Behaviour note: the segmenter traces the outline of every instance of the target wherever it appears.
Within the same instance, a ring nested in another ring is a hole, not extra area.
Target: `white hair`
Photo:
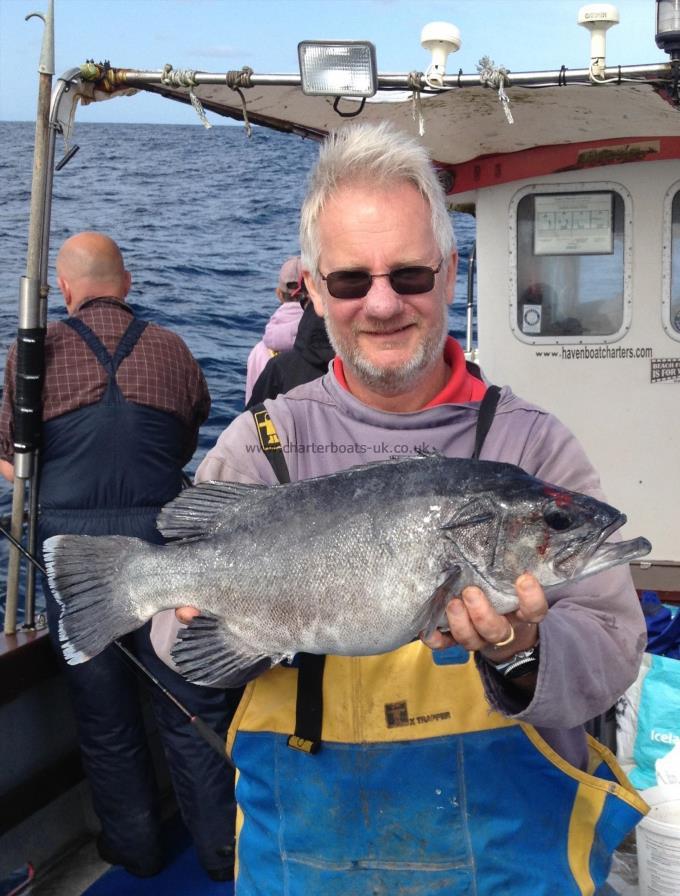
[[[318,225],[320,215],[329,199],[343,186],[358,183],[386,186],[405,181],[416,187],[430,208],[432,230],[446,269],[449,258],[456,245],[452,222],[446,206],[445,194],[426,150],[422,144],[388,122],[352,124],[330,134],[321,147],[317,163],[311,173],[307,193],[301,209],[300,242],[303,267],[318,278],[318,265],[321,250]]]

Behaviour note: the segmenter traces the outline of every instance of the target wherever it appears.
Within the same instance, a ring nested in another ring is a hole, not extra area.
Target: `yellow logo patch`
[[[262,410],[255,413],[254,417],[256,424],[258,436],[261,448],[265,451],[278,450],[281,446],[280,440],[267,410]]]

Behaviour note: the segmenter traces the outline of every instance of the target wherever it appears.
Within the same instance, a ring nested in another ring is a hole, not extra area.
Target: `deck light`
[[[669,54],[672,60],[680,60],[680,0],[657,0],[656,25],[656,33],[655,38],[657,46]]]
[[[577,23],[588,29],[591,35],[590,55],[591,59],[590,72],[591,80],[600,80],[604,77],[606,50],[606,33],[608,29],[620,21],[618,10],[614,5],[606,3],[597,3],[581,7],[578,12]]]
[[[298,44],[298,54],[303,93],[307,95],[328,95],[338,97],[369,97],[375,95],[377,88],[377,70],[375,48],[371,42],[304,41]]]
[[[446,70],[446,61],[449,54],[458,51],[461,45],[461,37],[459,29],[454,25],[444,22],[431,22],[423,27],[421,34],[421,46],[432,53],[432,61],[425,74],[425,80],[429,86],[442,88]]]

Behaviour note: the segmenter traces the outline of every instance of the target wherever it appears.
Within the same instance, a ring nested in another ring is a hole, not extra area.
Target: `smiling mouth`
[[[410,322],[399,327],[389,329],[373,330],[362,330],[362,334],[372,337],[391,337],[405,332],[415,326],[415,323]]]

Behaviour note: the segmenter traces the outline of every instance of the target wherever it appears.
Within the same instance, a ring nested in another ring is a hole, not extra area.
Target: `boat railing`
[[[524,72],[511,72],[504,70],[504,87],[532,87],[565,86],[571,84],[596,84],[619,83],[627,80],[650,81],[672,81],[672,63],[656,63],[629,66],[610,66],[604,69],[602,78],[593,80],[589,69],[569,69],[565,67],[556,70]],[[479,73],[465,75],[462,71],[456,75],[444,75],[442,88],[433,88],[426,80],[425,73],[379,73],[378,78],[378,90],[398,90],[411,91],[415,89],[424,93],[435,94],[451,89],[488,86],[488,81]],[[194,86],[207,85],[223,85],[228,82],[228,76],[245,75],[238,83],[238,87],[279,86],[300,87],[302,82],[300,74],[284,73],[257,73],[247,68],[237,72],[217,73],[180,70],[186,77],[190,76]],[[180,75],[175,78],[173,85],[172,70],[140,70],[97,66],[98,73],[87,80],[105,81],[112,90],[125,86],[143,87],[152,85],[185,86]]]

